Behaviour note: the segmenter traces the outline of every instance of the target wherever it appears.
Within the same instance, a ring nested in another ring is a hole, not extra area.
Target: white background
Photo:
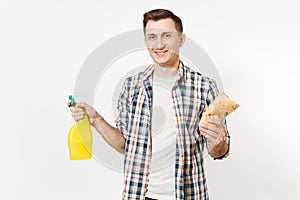
[[[300,44],[300,18],[298,1],[255,0],[249,1],[228,0],[177,1],[171,0],[157,1],[134,1],[64,0],[0,0],[0,89],[1,93],[0,140],[0,199],[7,200],[28,199],[32,200],[49,199],[121,199],[122,183],[122,174],[105,167],[94,159],[86,161],[70,161],[68,157],[67,134],[73,122],[66,104],[68,95],[73,92],[75,81],[81,66],[90,53],[103,42],[113,36],[142,26],[142,13],[154,8],[169,8],[183,19],[185,33],[204,48],[215,64],[221,76],[225,90],[232,98],[241,104],[240,108],[228,118],[232,142],[230,157],[222,161],[212,161],[206,159],[207,175],[211,200],[238,200],[275,200],[284,199],[293,200],[300,199],[299,188],[299,169],[300,165],[299,146],[299,86],[298,76]]]

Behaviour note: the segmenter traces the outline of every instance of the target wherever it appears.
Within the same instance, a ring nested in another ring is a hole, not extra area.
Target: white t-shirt
[[[153,80],[153,101],[152,124],[152,156],[150,166],[150,171],[148,184],[146,197],[162,200],[171,200],[175,199],[175,165],[176,143],[176,130],[175,125],[174,114],[172,106],[171,92],[177,78],[177,74],[174,76],[165,78],[159,77],[154,73]]]

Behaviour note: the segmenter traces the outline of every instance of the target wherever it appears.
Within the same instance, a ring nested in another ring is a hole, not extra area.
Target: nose
[[[162,38],[158,38],[156,41],[155,47],[158,49],[163,49],[165,47],[165,43],[163,39]]]

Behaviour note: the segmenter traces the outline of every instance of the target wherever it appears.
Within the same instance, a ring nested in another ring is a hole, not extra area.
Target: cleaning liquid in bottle
[[[88,117],[85,111],[84,112],[84,118],[76,122],[76,124],[71,127],[69,131],[68,138],[68,144],[70,156],[71,161],[72,160],[79,160],[90,159],[92,156],[92,133],[91,128]],[[70,101],[71,99],[70,106],[70,107],[74,104],[74,100],[71,94],[69,97]]]

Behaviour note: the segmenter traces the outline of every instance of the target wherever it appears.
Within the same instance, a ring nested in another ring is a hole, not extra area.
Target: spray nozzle
[[[73,106],[74,102],[74,99],[72,95],[69,95],[69,99],[71,100],[70,103],[69,107]]]

